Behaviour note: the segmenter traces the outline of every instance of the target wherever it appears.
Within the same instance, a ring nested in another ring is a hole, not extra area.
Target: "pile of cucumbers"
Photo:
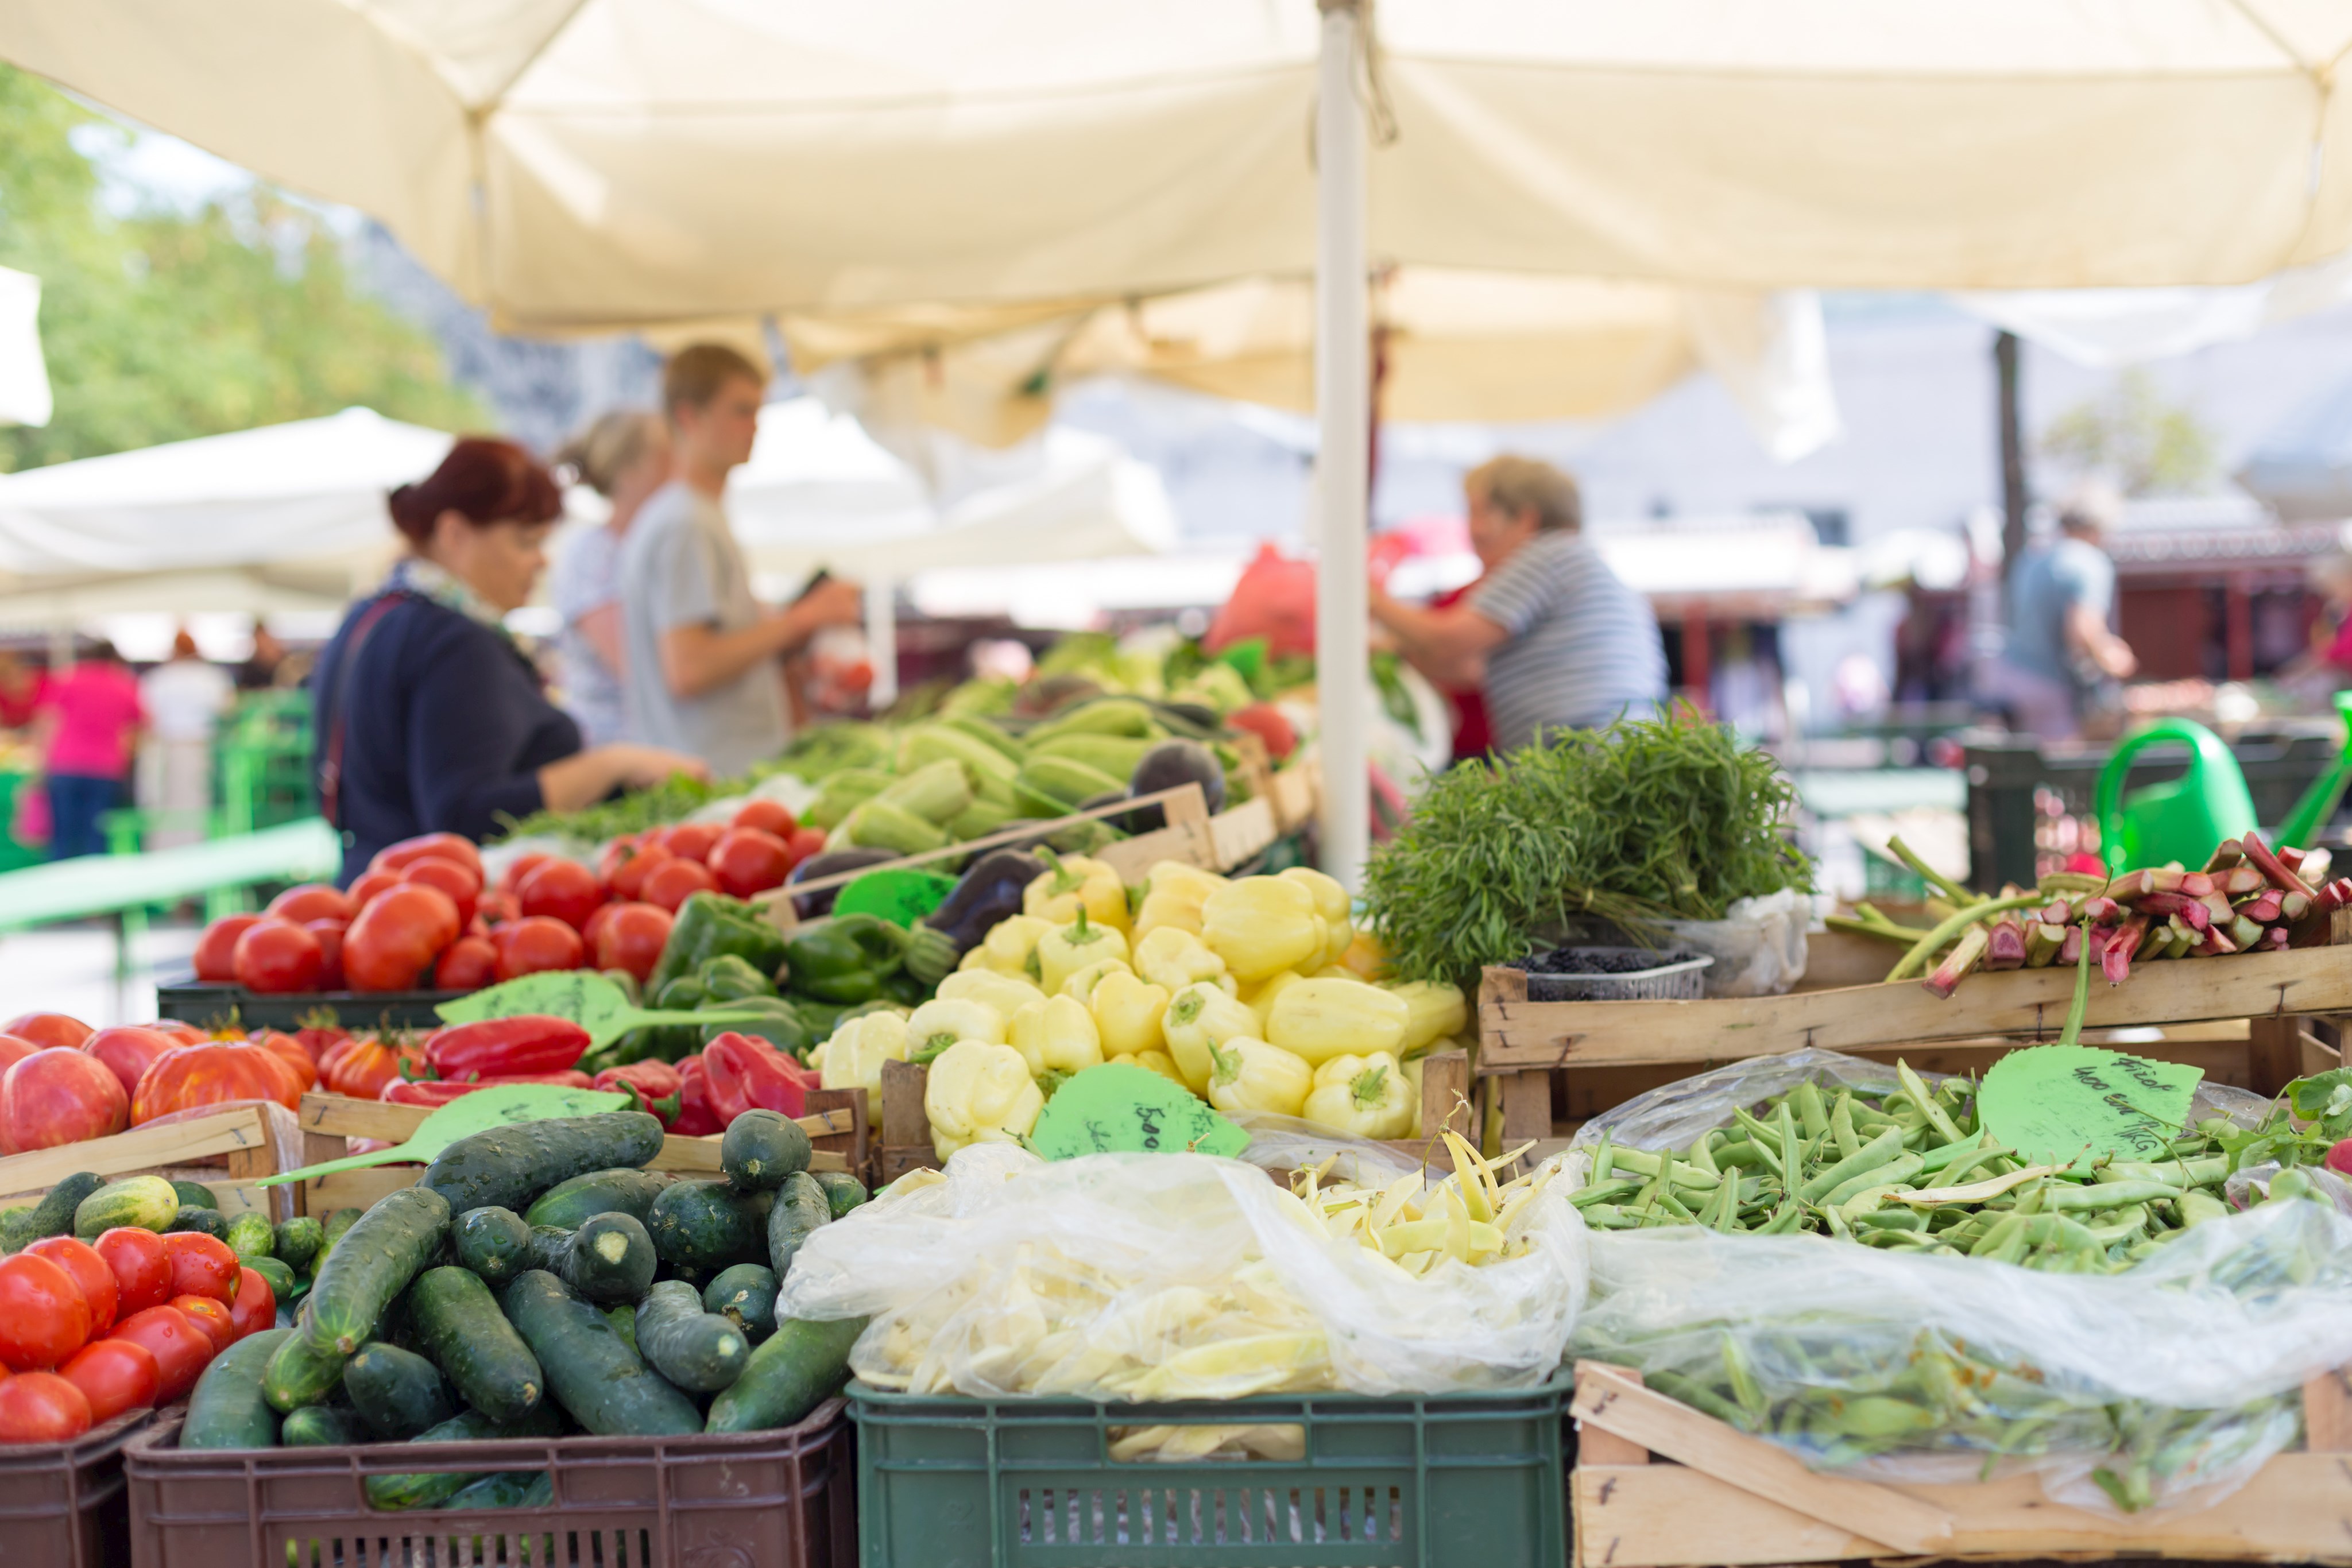
[[[134,1226],[159,1233],[199,1231],[225,1241],[242,1263],[268,1280],[278,1307],[291,1310],[310,1290],[316,1261],[359,1215],[359,1209],[341,1209],[324,1221],[302,1217],[273,1225],[266,1216],[250,1210],[226,1217],[215,1194],[202,1184],[149,1175],[112,1179],[84,1171],[62,1178],[37,1204],[0,1210],[0,1253],[13,1253],[37,1240],[67,1235],[89,1241],[119,1226]]]
[[[866,1200],[866,1189],[847,1175],[810,1173],[811,1144],[796,1122],[757,1109],[739,1116],[721,1138],[722,1177],[694,1180],[640,1168],[662,1145],[659,1122],[637,1111],[509,1124],[451,1144],[412,1186],[391,1194],[335,1233],[333,1220],[291,1325],[236,1342],[206,1369],[191,1397],[182,1447],[222,1448],[597,1436],[659,1436],[777,1428],[798,1421],[847,1381],[847,1354],[864,1322],[776,1321],[777,1285],[810,1233]],[[541,1458],[517,1471],[393,1473],[367,1477],[367,1498],[376,1509],[523,1506],[549,1500],[551,1484]]]

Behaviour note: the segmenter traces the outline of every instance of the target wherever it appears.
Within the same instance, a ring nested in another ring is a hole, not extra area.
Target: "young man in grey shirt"
[[[856,623],[862,610],[857,586],[836,578],[819,585],[787,610],[768,609],[753,599],[748,567],[721,507],[727,475],[751,455],[765,377],[746,357],[724,346],[701,343],[680,351],[665,369],[665,403],[676,450],[677,476],[646,501],[627,534],[619,570],[626,659],[624,703],[630,731],[638,740],[701,757],[719,778],[738,775],[782,748],[790,728],[780,660],[825,626]]]

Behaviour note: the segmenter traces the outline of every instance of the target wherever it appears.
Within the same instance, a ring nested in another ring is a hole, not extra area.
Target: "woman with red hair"
[[[343,835],[347,883],[386,844],[427,831],[452,831],[478,841],[497,830],[502,818],[581,808],[625,787],[646,787],[677,772],[704,776],[699,760],[651,747],[614,745],[585,750],[575,721],[546,700],[537,671],[506,632],[503,616],[526,603],[546,560],[544,544],[562,511],[560,493],[550,473],[516,444],[493,438],[460,439],[431,476],[391,493],[390,514],[410,548],[380,592],[354,606],[314,671],[316,779],[323,812]]]

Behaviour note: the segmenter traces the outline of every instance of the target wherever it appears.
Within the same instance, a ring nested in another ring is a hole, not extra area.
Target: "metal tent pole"
[[[1319,433],[1316,485],[1318,564],[1317,664],[1323,789],[1321,858],[1325,870],[1352,890],[1357,887],[1369,844],[1369,795],[1364,728],[1370,709],[1367,610],[1367,518],[1369,500],[1370,337],[1366,224],[1368,142],[1364,106],[1357,94],[1357,67],[1363,20],[1360,0],[1319,0],[1322,27],[1316,128],[1318,225],[1315,371]]]

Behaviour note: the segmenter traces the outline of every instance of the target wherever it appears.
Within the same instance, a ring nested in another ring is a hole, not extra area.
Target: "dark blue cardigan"
[[[314,772],[326,755],[339,698],[347,697],[339,796],[345,854],[341,882],[349,883],[386,844],[426,831],[450,831],[478,841],[498,830],[499,814],[527,815],[543,805],[536,770],[582,749],[576,722],[545,699],[537,674],[520,651],[497,632],[426,598],[403,593],[376,620],[343,686],[345,651],[374,599],[355,606],[319,661],[311,679],[315,716]]]

